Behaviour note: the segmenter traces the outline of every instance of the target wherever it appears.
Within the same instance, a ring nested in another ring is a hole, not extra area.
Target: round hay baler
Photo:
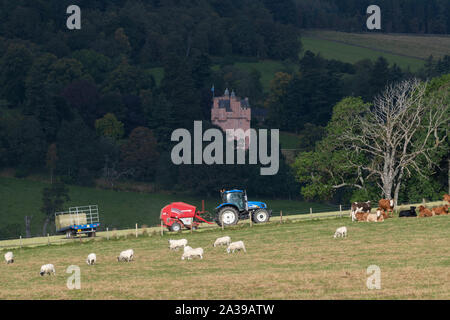
[[[202,202],[202,211],[197,211],[196,207],[192,205],[182,202],[173,202],[166,206],[161,209],[161,213],[160,218],[163,224],[171,231],[179,232],[182,228],[191,229],[196,229],[200,223],[204,222],[210,224],[214,224],[211,222],[209,222],[202,218],[200,215],[206,212],[204,209],[204,202]]]

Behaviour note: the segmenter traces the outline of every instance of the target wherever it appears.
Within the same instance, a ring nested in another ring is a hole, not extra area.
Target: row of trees
[[[216,0],[182,1],[166,0],[144,1],[139,0],[117,1],[100,0],[94,1],[78,1],[77,5],[81,8],[81,30],[68,31],[65,26],[66,8],[74,2],[66,0],[54,0],[30,2],[25,0],[13,1],[0,1],[0,36],[7,38],[18,38],[38,44],[44,51],[52,53],[59,58],[70,56],[72,52],[87,49],[102,55],[102,66],[109,58],[113,60],[122,55],[128,57],[131,63],[148,66],[160,66],[168,55],[188,56],[196,51],[219,57],[238,55],[250,57],[278,59],[296,58],[300,48],[297,29],[290,25],[271,2],[260,0]],[[291,16],[296,10],[288,12]]]
[[[304,129],[305,124],[311,124],[315,126],[325,126],[331,118],[332,107],[345,96],[361,96],[364,100],[370,101],[389,84],[411,76],[411,74],[403,71],[395,64],[390,66],[386,59],[380,56],[374,63],[370,60],[363,60],[353,64],[345,63],[334,60],[327,60],[311,52],[307,51],[299,63],[299,71],[290,73],[282,72],[277,73],[272,81],[269,94],[264,103],[269,112],[268,124],[274,127],[282,128],[287,131],[298,132]]]
[[[366,21],[367,17],[366,10],[370,5],[376,4],[381,8],[382,22],[382,32],[395,33],[416,33],[445,34],[450,32],[450,2],[446,0],[379,0],[375,2],[370,0],[295,0],[298,14],[297,24],[303,28],[321,28],[352,32],[367,32]]]

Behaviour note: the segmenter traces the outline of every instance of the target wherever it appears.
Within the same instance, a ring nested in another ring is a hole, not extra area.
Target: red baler
[[[174,202],[162,208],[160,218],[164,225],[171,231],[179,231],[182,227],[189,229],[193,228],[196,229],[201,222],[205,222],[209,224],[214,224],[207,221],[199,215],[205,213],[204,207],[204,203],[202,200],[202,211],[197,211],[195,206],[182,202]]]

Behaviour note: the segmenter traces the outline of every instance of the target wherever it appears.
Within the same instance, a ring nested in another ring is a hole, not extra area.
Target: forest
[[[203,120],[205,130],[209,126],[213,84],[217,95],[232,87],[239,96],[248,97],[252,108],[264,110],[266,117],[252,120],[252,128],[275,128],[302,136],[301,152],[313,152],[318,144],[329,136],[329,126],[335,107],[347,97],[360,97],[362,103],[370,103],[390,84],[413,78],[438,81],[443,87],[449,80],[442,75],[450,73],[450,55],[437,59],[430,57],[421,71],[414,73],[389,64],[382,56],[376,60],[362,60],[353,64],[325,59],[318,54],[302,50],[301,31],[307,28],[320,28],[354,32],[364,31],[368,1],[306,0],[156,0],[150,1],[126,0],[102,0],[76,1],[82,12],[82,30],[69,30],[65,27],[66,9],[73,1],[47,0],[0,0],[0,169],[14,168],[15,176],[22,178],[35,173],[44,173],[50,180],[59,179],[65,183],[92,187],[102,178],[112,188],[120,180],[146,182],[154,185],[157,190],[178,192],[188,190],[195,194],[210,194],[225,186],[243,186],[253,195],[281,198],[325,199],[330,201],[347,200],[361,197],[361,190],[348,189],[335,193],[310,191],[299,160],[292,166],[282,154],[279,173],[275,176],[259,176],[259,165],[217,165],[175,166],[170,162],[171,134],[175,128],[192,129],[194,120]],[[389,1],[379,0],[379,4],[383,9],[383,32],[434,34],[448,34],[450,30],[450,2],[443,0]],[[429,170],[433,183],[428,183],[427,196],[434,199],[447,188],[448,166],[444,164],[448,156],[442,152],[435,155],[437,165]],[[281,61],[284,67],[274,75],[269,90],[264,91],[259,71],[237,68],[236,62],[258,62],[266,59]],[[418,200],[420,192],[408,192],[424,180],[413,172],[399,194],[402,201]],[[364,198],[377,193],[374,181],[368,181]],[[163,74],[161,81],[155,80],[158,72]]]

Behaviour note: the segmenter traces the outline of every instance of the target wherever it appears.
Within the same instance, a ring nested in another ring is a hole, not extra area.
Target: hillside
[[[69,186],[71,200],[64,207],[95,204],[99,205],[100,219],[104,230],[107,226],[111,230],[115,228],[119,229],[132,228],[135,224],[151,226],[159,225],[159,216],[161,208],[172,201],[183,201],[201,207],[201,197],[155,193],[123,192],[76,186]],[[0,177],[0,200],[3,208],[0,212],[0,220],[8,223],[0,225],[0,239],[9,238],[15,238],[25,234],[24,225],[24,215],[33,216],[31,224],[33,235],[41,235],[44,217],[40,210],[41,206],[42,190],[48,183],[23,179]],[[319,212],[331,208],[328,205],[296,201],[265,199],[256,199],[256,196],[249,195],[249,199],[265,201],[276,215],[282,209],[285,214],[289,213],[309,212],[310,207]],[[206,209],[212,212],[219,202],[219,192],[215,198],[205,198],[206,204]],[[55,230],[53,224],[48,229],[51,235]]]
[[[250,228],[245,226],[228,229],[224,232],[234,240],[244,240],[248,253],[227,254],[224,248],[212,248],[213,241],[224,233],[219,229],[182,235],[192,247],[204,247],[204,260],[181,261],[181,251],[168,251],[166,239],[182,237],[173,234],[162,236],[154,235],[106,241],[100,239],[63,245],[18,249],[14,250],[15,263],[11,265],[0,264],[0,282],[9,284],[0,288],[0,299],[117,299],[385,299],[448,299],[450,292],[450,284],[447,271],[450,266],[450,248],[448,242],[449,215],[423,219],[389,219],[382,223],[351,223],[348,218],[284,223],[271,223]],[[67,290],[66,285],[68,275],[64,272],[69,265],[78,265],[81,269],[81,290]],[[378,265],[381,271],[381,290],[367,290],[366,283],[368,277],[366,270],[371,265]],[[118,263],[116,259],[119,251],[133,247],[135,254],[135,261],[128,263]],[[40,266],[49,261],[55,265],[56,276],[40,277],[38,273]],[[348,226],[348,239],[333,239],[334,230],[343,225]],[[88,268],[84,260],[90,252],[96,252],[98,264]],[[166,273],[170,270],[178,270],[168,279]]]
[[[395,63],[403,69],[407,69],[409,67],[411,71],[416,71],[424,65],[426,59],[431,55],[436,59],[441,58],[450,52],[450,37],[443,35],[431,35],[423,36],[403,34],[358,33],[349,33],[333,31],[305,30],[302,33],[302,40],[304,51],[309,50],[315,53],[321,53],[322,56],[328,59],[334,59],[346,62],[353,63],[362,59],[369,59],[374,60],[380,56],[384,57],[391,63]]]

